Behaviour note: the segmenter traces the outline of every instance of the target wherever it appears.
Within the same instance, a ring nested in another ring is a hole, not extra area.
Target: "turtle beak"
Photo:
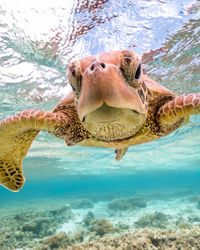
[[[79,118],[83,123],[86,116],[91,113],[98,109],[104,105],[112,108],[132,110],[139,114],[143,115],[146,114],[146,108],[144,104],[138,94],[135,88],[129,85],[125,81],[119,69],[116,65],[108,63],[102,61],[94,60],[85,70],[82,79],[82,87],[80,95],[78,100],[77,107]]]

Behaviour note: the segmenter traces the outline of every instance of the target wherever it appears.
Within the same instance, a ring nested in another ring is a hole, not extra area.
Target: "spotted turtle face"
[[[68,69],[68,78],[76,97],[75,102],[79,118],[83,125],[92,135],[101,140],[112,141],[125,139],[135,134],[145,122],[147,114],[147,93],[146,86],[143,80],[143,74],[141,64],[141,58],[134,52],[126,50],[121,51],[114,51],[84,58],[84,59],[70,62]]]

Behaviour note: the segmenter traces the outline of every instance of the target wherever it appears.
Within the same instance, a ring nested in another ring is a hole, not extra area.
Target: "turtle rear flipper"
[[[122,158],[126,153],[128,151],[128,147],[124,147],[126,148],[116,149],[115,151],[116,155],[115,159],[119,161],[119,160],[123,159]]]
[[[0,122],[0,184],[12,191],[19,191],[23,187],[24,181],[23,173],[22,168],[22,163],[23,159],[26,155],[29,148],[40,130],[51,132],[55,134],[60,133],[60,129],[64,129],[68,124],[68,118],[61,113],[46,112],[33,110],[27,110],[15,115],[10,117]]]

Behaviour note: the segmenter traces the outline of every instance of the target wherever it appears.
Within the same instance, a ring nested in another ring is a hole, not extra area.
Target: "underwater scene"
[[[150,142],[130,147],[124,156],[120,161],[115,160],[115,149],[96,147],[67,146],[63,140],[45,132],[39,132],[23,162],[24,186],[19,192],[13,192],[0,185],[0,250],[65,250],[135,250],[162,249],[196,250],[200,249],[200,115],[192,115],[187,123],[168,135]],[[71,88],[66,77],[66,68],[73,58],[79,59],[106,51],[126,49],[133,50],[142,56],[142,67],[147,75],[178,95],[186,93],[200,93],[200,0],[143,0],[139,1],[127,0],[51,0],[47,1],[33,0],[0,0],[0,120],[24,110],[36,109],[43,110],[52,110],[58,102],[70,92]]]

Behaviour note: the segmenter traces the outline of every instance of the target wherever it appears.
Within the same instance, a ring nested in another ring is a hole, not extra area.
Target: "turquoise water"
[[[85,56],[115,49],[132,49],[143,55],[143,66],[147,74],[178,94],[194,92],[200,92],[200,72],[199,68],[200,56],[200,5],[199,1],[183,0],[161,1],[157,0],[149,1],[114,0],[92,1],[46,1],[42,3],[38,0],[24,1],[16,0],[14,6],[11,0],[0,0],[0,119],[22,110],[32,108],[50,109],[71,90],[65,76],[65,70],[69,61],[73,58],[80,58]],[[109,149],[74,147],[66,147],[63,141],[45,133],[41,133],[34,142],[24,162],[24,173],[26,180],[24,188],[18,193],[12,193],[0,186],[0,210],[6,208],[14,214],[24,207],[31,211],[31,204],[37,204],[37,209],[48,207],[54,203],[54,207],[75,199],[90,199],[95,205],[99,202],[109,202],[118,198],[141,196],[148,200],[149,204],[154,201],[165,200],[166,210],[170,208],[169,198],[179,205],[179,199],[187,200],[200,195],[200,115],[191,116],[190,122],[170,135],[148,144],[131,147],[120,163],[114,160],[114,150]],[[17,243],[10,244],[0,242],[1,249],[17,249]],[[151,212],[162,208],[155,202],[150,207]],[[200,212],[196,211],[196,203],[191,201],[195,208],[194,214],[200,218]],[[58,227],[65,222],[64,218]],[[28,248],[24,242],[24,250]],[[126,216],[126,210],[121,216]]]

